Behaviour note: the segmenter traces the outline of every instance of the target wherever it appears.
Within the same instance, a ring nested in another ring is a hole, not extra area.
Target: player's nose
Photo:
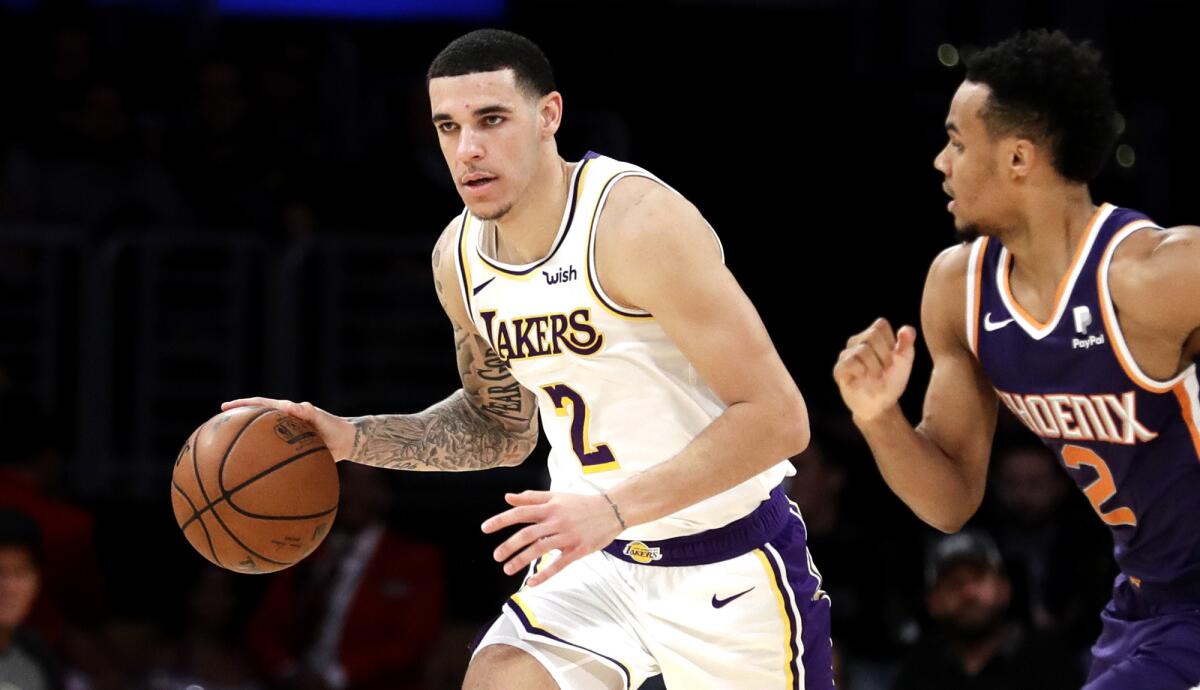
[[[457,155],[460,161],[466,162],[478,160],[483,157],[484,150],[480,136],[471,128],[464,128],[458,140]]]
[[[938,153],[933,160],[933,166],[944,175],[948,177],[949,173],[948,166],[946,162],[946,149],[942,148]]]

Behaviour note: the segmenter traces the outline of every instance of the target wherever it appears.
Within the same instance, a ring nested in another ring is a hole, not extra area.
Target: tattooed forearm
[[[412,415],[383,415],[362,417],[351,420],[357,428],[350,460],[384,468],[426,471],[467,471],[520,464],[536,444],[538,431],[535,417],[526,418],[524,431],[511,430],[468,402],[465,391],[460,390],[445,400],[418,414]]]
[[[516,381],[504,360],[495,355],[479,336],[456,327],[455,337],[462,388],[445,400],[416,415],[381,415],[354,419],[356,434],[350,460],[387,468],[432,471],[464,471],[520,464],[536,445],[538,433],[535,398]]]
[[[433,252],[434,283],[438,298],[453,324],[457,364],[463,388],[445,400],[418,414],[369,416],[351,419],[356,429],[350,460],[379,467],[428,471],[465,471],[520,464],[536,445],[538,434],[536,398],[516,381],[505,360],[498,357],[473,326],[454,292],[452,256],[447,247],[454,239],[453,224],[445,229]]]

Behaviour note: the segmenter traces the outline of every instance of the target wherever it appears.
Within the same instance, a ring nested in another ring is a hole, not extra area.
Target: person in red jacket
[[[342,462],[339,467],[342,491],[337,520],[325,544],[306,561],[275,576],[250,624],[249,645],[264,670],[288,690],[424,690],[422,676],[444,618],[444,565],[442,553],[434,547],[410,541],[390,529],[385,521],[390,501],[389,487],[364,467]]]

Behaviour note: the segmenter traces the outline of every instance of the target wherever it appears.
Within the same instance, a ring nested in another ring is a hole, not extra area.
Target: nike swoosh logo
[[[985,314],[984,325],[986,331],[991,332],[1003,328],[1014,321],[1013,317],[1002,321],[996,322],[990,321],[991,313],[989,312]]]
[[[724,599],[718,599],[714,593],[711,604],[715,608],[721,608],[738,598],[748,593],[754,589],[754,587],[751,588],[739,593]]]
[[[473,295],[477,295],[481,291],[496,278],[494,277],[486,281],[473,288]]]

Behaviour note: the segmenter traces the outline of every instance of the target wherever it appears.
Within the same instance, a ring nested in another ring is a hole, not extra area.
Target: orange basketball
[[[339,485],[334,459],[311,425],[284,413],[264,407],[240,407],[218,414],[201,425],[187,440],[174,463],[171,492],[175,519],[190,544],[203,556],[222,568],[245,573],[270,573],[292,565],[312,552],[326,536],[337,512]]]

